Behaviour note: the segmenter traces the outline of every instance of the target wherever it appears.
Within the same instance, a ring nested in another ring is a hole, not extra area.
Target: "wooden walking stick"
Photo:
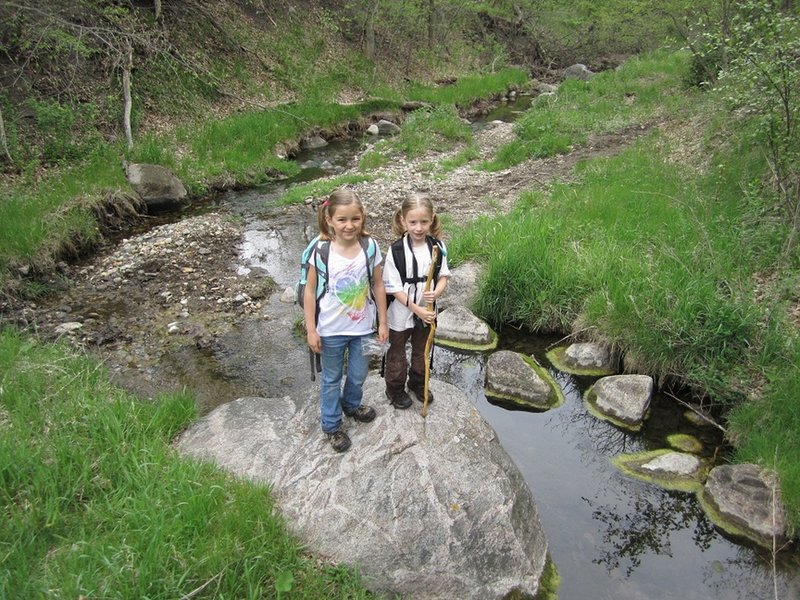
[[[435,319],[430,325],[430,329],[425,347],[424,364],[425,368],[424,377],[423,400],[422,415],[424,419],[426,417],[429,391],[430,367],[430,352],[433,344],[436,327]],[[431,264],[427,276],[424,288],[425,292],[430,291],[439,251],[438,245],[434,244],[431,251]],[[433,311],[434,303],[429,301],[426,305],[426,310]]]

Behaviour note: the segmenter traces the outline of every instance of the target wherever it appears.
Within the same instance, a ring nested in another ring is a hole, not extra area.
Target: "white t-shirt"
[[[383,272],[383,280],[387,294],[403,291],[410,297],[410,302],[423,305],[424,281],[417,284],[403,282],[394,261],[393,253],[389,249]],[[403,331],[414,327],[414,314],[402,303],[396,300],[389,304],[388,311],[388,322],[389,328],[395,331]],[[431,262],[431,255],[426,243],[419,246],[412,246],[413,256],[417,262],[417,276],[426,278]],[[403,237],[407,277],[413,277],[413,267],[412,254],[408,247],[407,236]],[[439,277],[450,276],[446,255],[446,247],[441,243],[444,249]]]
[[[352,260],[338,254],[331,245],[329,250],[327,288],[320,300],[320,309],[317,326],[317,331],[321,337],[340,335],[365,335],[373,332],[376,313],[376,307],[371,295],[365,253],[359,247],[359,252]],[[377,244],[373,269],[382,263],[382,256]],[[312,254],[311,265],[315,264],[316,257]]]

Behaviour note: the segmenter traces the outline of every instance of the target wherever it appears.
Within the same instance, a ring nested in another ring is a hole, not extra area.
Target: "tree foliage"
[[[712,13],[707,13],[695,29],[690,42],[694,57],[693,83],[714,85],[740,117],[750,125],[754,142],[763,149],[770,168],[767,177],[787,224],[785,255],[791,257],[800,225],[800,131],[797,126],[800,115],[800,19],[791,2],[783,0],[749,0],[733,3],[728,0],[721,0],[713,13],[716,22],[708,18]]]

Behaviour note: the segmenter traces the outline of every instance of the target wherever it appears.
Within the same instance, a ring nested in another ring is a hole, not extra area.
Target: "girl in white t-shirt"
[[[362,203],[352,190],[341,188],[332,193],[319,207],[318,216],[321,241],[310,257],[303,302],[308,344],[312,351],[321,354],[322,367],[320,393],[321,425],[335,451],[344,452],[351,446],[350,439],[342,429],[342,413],[361,422],[370,422],[377,416],[374,409],[362,404],[362,387],[368,374],[369,358],[361,347],[372,334],[377,310],[379,340],[384,343],[388,338],[385,291],[383,282],[380,249],[365,231],[366,215]],[[319,250],[319,244],[329,244],[326,274],[317,274],[315,255]],[[325,290],[317,304],[316,291],[318,276],[325,276]],[[343,387],[342,382],[345,362],[347,369]]]
[[[440,221],[434,210],[431,200],[425,195],[414,193],[408,197],[394,215],[393,228],[396,234],[402,237],[391,245],[387,257],[384,272],[384,284],[387,293],[394,296],[394,301],[390,302],[388,310],[390,347],[386,356],[384,377],[386,386],[386,395],[393,407],[403,409],[408,408],[412,402],[406,390],[406,379],[408,375],[408,391],[422,403],[424,395],[425,348],[431,324],[436,320],[435,302],[446,289],[450,272],[447,262],[445,245],[438,239],[441,234]],[[440,246],[439,258],[434,270],[435,282],[430,291],[424,292],[424,283],[431,264],[433,244]],[[411,340],[411,360],[409,368],[406,356],[406,343]],[[433,402],[433,396],[428,390],[428,403]],[[433,310],[426,309],[427,304],[434,304]]]

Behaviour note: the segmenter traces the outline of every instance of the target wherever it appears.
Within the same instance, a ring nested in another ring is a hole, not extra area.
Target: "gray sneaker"
[[[333,449],[337,452],[344,452],[350,448],[351,444],[351,440],[345,432],[341,430],[337,430],[326,434],[330,442]]]
[[[400,409],[406,409],[412,405],[412,401],[404,389],[400,394],[390,394],[388,390],[384,393],[388,399],[393,407]]]

